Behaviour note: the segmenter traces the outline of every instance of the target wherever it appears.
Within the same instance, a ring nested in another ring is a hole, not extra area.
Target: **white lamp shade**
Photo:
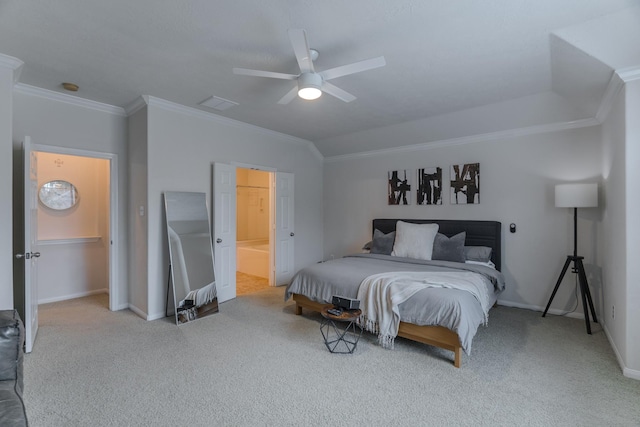
[[[581,183],[579,184],[561,184],[555,186],[555,206],[558,207],[572,208],[585,207],[598,207],[598,192],[596,183]]]

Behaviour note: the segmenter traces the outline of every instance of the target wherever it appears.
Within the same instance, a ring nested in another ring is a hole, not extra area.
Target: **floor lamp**
[[[577,255],[577,208],[592,207],[598,207],[598,195],[596,183],[582,183],[578,184],[563,184],[555,186],[555,206],[565,208],[574,208],[574,250],[573,255],[568,256],[557,282],[542,316],[544,318],[546,314],[570,264],[573,263],[573,267],[572,272],[578,274],[579,283],[586,326],[587,333],[591,335],[591,329],[588,309],[590,310],[594,323],[597,323],[596,315],[587,280],[583,263],[584,257]]]

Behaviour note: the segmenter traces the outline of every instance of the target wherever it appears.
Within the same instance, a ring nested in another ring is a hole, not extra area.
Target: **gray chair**
[[[27,418],[24,403],[22,398],[23,388],[23,363],[24,353],[23,349],[25,336],[23,324],[16,310],[1,310],[0,315],[0,427],[28,426]]]

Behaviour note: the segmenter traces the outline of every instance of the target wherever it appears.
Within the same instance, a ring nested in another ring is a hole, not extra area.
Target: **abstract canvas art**
[[[442,168],[438,167],[432,167],[430,168],[421,168],[417,170],[416,192],[417,202],[418,205],[442,205]]]
[[[410,174],[408,170],[388,171],[388,205],[410,205],[410,195],[411,191]]]
[[[480,204],[480,188],[479,167],[479,163],[471,163],[473,164],[451,165],[451,184],[450,188],[452,204]]]

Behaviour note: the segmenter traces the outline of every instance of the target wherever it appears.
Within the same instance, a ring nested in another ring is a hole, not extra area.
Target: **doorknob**
[[[14,256],[18,259],[26,258],[25,259],[37,258],[41,256],[40,252],[29,252],[22,254],[23,253],[19,253]]]
[[[216,241],[216,243],[222,243],[222,239],[221,238],[217,238]]]
[[[294,235],[293,231],[292,233],[291,231],[290,236],[293,237]]]

